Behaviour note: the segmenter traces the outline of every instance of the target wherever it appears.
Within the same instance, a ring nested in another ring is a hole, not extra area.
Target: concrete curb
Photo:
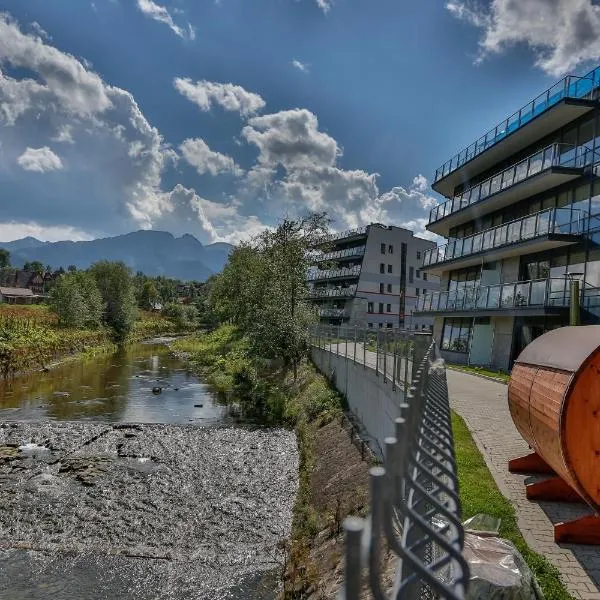
[[[459,368],[461,367],[456,367],[446,364],[447,369],[459,372],[476,377],[503,384],[508,386],[508,382],[502,379],[476,373]]]

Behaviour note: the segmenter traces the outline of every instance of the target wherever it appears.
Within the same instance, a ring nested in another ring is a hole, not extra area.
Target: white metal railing
[[[346,258],[357,257],[363,256],[365,252],[366,247],[364,246],[360,246],[324,253],[316,253],[311,256],[311,259],[315,262],[321,262],[331,260],[337,260]]]
[[[544,210],[494,227],[463,238],[451,239],[444,245],[424,251],[423,260],[423,267],[448,261],[489,250],[552,234],[575,235],[580,235],[584,233],[584,228],[586,212],[578,209],[561,208]]]
[[[335,269],[319,270],[311,272],[307,275],[307,280],[310,281],[339,278],[352,278],[360,276],[361,265],[356,265],[348,268]]]
[[[355,296],[357,288],[357,284],[354,284],[346,287],[336,288],[316,287],[308,291],[308,298],[333,297],[351,297]]]
[[[600,83],[600,66],[582,77],[568,75],[562,79],[508,118],[489,131],[475,142],[457,154],[436,170],[434,181],[442,179],[476,156],[483,152],[526,124],[537,116],[558,103],[564,98],[591,98],[594,91]]]
[[[449,291],[428,293],[420,295],[417,301],[416,312],[449,312],[471,310],[477,311],[486,310],[507,310],[532,307],[567,307],[569,303],[569,287],[567,278],[563,277],[550,278],[482,286]]]
[[[325,318],[344,318],[347,314],[344,308],[323,308],[318,311],[319,316]]]

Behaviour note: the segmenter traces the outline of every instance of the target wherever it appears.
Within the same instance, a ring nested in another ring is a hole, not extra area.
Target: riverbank
[[[282,598],[335,598],[341,584],[343,561],[343,520],[350,514],[366,514],[368,501],[370,457],[354,444],[347,420],[342,427],[344,400],[310,362],[305,361],[299,366],[297,380],[274,363],[258,364],[249,357],[244,339],[234,327],[223,326],[212,332],[177,341],[170,346],[176,354],[183,358],[213,386],[241,405],[246,412],[269,424],[278,424],[295,430],[299,457],[298,473],[299,485],[294,507],[292,531],[286,545],[286,565],[282,583]]]
[[[117,347],[108,328],[90,330],[58,328],[56,315],[45,305],[21,306],[0,305],[0,380],[41,369],[50,368],[67,360],[89,357],[115,351]],[[127,342],[135,343],[155,336],[178,332],[175,322],[156,314],[142,311]]]
[[[2,541],[0,552],[0,598],[71,598],[128,597],[144,600],[156,597],[156,590],[161,590],[161,598],[272,598],[272,593],[260,592],[264,577],[280,571],[284,562],[282,541],[289,536],[297,486],[298,458],[294,433],[284,430],[253,430],[245,428],[201,428],[189,426],[61,422],[21,423],[0,424],[0,475],[4,484],[0,490]]]

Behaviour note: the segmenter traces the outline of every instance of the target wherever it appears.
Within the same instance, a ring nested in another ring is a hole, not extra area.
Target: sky
[[[203,243],[239,242],[288,217],[294,218],[312,211],[327,211],[336,231],[376,222],[401,226],[433,239],[425,229],[429,211],[441,199],[428,188],[436,168],[567,73],[583,74],[600,60],[600,7],[590,0],[522,0],[402,2],[387,0],[0,0],[0,240],[7,241],[30,235],[46,241],[92,239],[146,228],[193,234]]]

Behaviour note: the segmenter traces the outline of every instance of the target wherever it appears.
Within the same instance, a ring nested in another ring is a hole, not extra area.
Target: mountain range
[[[28,237],[10,242],[0,242],[0,247],[9,251],[11,255],[11,266],[22,267],[25,262],[38,261],[56,268],[74,265],[78,268],[86,268],[100,260],[121,261],[128,265],[134,272],[141,271],[150,276],[162,275],[177,279],[203,281],[213,274],[221,271],[233,246],[226,243],[215,243],[205,246],[193,236],[188,233],[178,238],[167,232],[148,230],[142,230],[122,235],[88,241],[70,241],[44,242],[32,237]]]

